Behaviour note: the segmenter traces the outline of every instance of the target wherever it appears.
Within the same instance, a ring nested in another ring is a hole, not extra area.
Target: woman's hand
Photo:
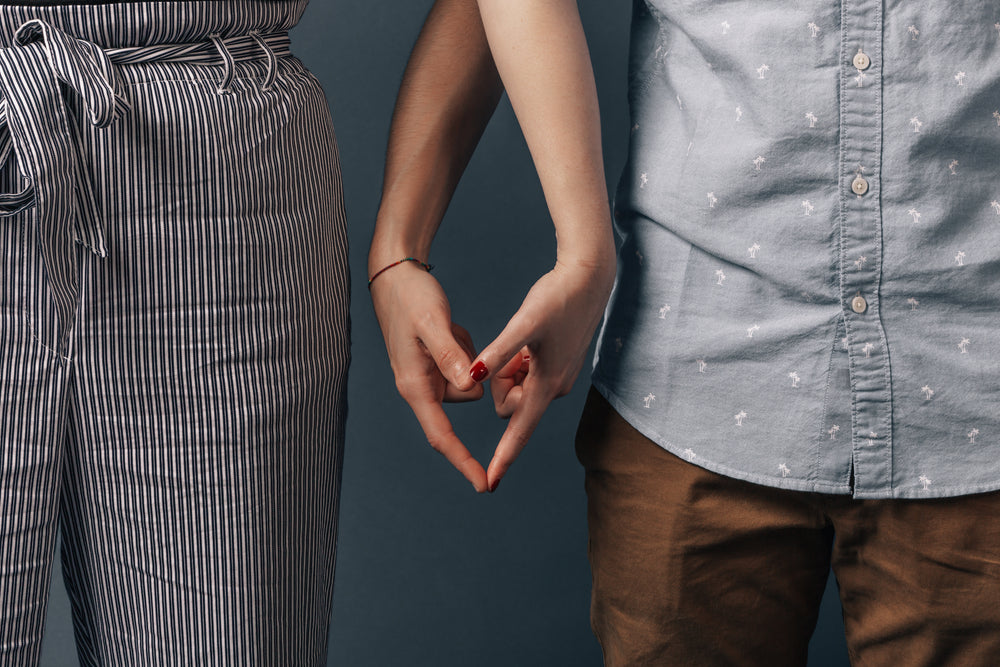
[[[489,490],[493,491],[527,442],[551,401],[568,393],[581,369],[594,331],[601,318],[614,281],[615,265],[613,246],[609,246],[604,258],[599,262],[557,263],[554,269],[540,278],[532,287],[518,310],[498,337],[479,356],[469,372],[479,381],[491,376],[491,391],[498,416],[511,419],[487,470]]]
[[[414,412],[429,443],[472,483],[477,492],[485,492],[488,487],[485,470],[456,435],[442,405],[443,401],[455,402],[477,400],[483,396],[483,388],[474,382],[469,372],[469,363],[475,352],[471,338],[466,330],[451,321],[450,305],[440,284],[428,273],[414,263],[406,262],[387,271],[371,284],[371,294],[377,317],[382,330],[398,390]]]

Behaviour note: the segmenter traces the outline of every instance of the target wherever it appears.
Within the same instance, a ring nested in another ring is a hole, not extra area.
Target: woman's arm
[[[498,413],[511,418],[487,472],[490,490],[494,489],[526,443],[551,400],[568,392],[582,367],[586,351],[612,288],[615,270],[615,254],[603,168],[597,96],[590,59],[575,0],[478,0],[484,28],[495,62],[531,152],[555,227],[558,245],[556,266],[536,283],[501,334],[478,357],[470,372],[479,379],[496,371],[491,387]]]
[[[431,242],[459,180],[504,90],[490,55],[476,0],[438,0],[432,9],[412,53],[399,92],[390,133],[381,205],[369,254],[369,276],[406,256],[428,261]],[[482,396],[482,389],[469,377],[469,364],[474,352],[469,334],[452,322],[448,300],[437,281],[416,264],[407,262],[381,274],[371,285],[371,294],[399,391],[415,413],[431,445],[442,454],[481,492],[487,489],[486,473],[457,437],[441,405],[442,400],[474,400]]]
[[[492,375],[491,386],[498,414],[512,419],[493,457],[488,476],[454,433],[440,403],[444,400],[471,400],[481,396],[481,387],[469,376],[472,345],[466,332],[452,322],[448,302],[439,284],[415,263],[405,263],[383,274],[370,286],[399,390],[414,411],[428,439],[480,491],[494,488],[529,438],[550,400],[567,392],[577,376],[614,279],[614,252],[602,165],[596,91],[576,6],[571,0],[482,2],[490,43],[475,0],[437,0],[410,59],[393,120],[382,201],[369,258],[369,275],[406,256],[427,261],[431,241],[461,174],[499,99],[503,87],[489,51],[492,47],[534,159],[556,228],[558,247],[556,266],[535,284],[506,328],[470,368],[478,382]]]

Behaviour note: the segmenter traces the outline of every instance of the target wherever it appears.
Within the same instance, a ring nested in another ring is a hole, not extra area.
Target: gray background
[[[394,99],[407,56],[432,0],[314,0],[293,36],[293,48],[324,84],[338,131],[352,244],[353,308],[353,359],[350,382],[350,411],[329,664],[341,666],[599,666],[602,656],[588,624],[590,585],[582,472],[573,454],[573,436],[588,384],[585,370],[571,394],[553,404],[526,450],[494,496],[476,496],[469,485],[426,445],[415,419],[395,392],[381,337],[367,296],[365,256],[379,199],[383,158]],[[469,329],[480,348],[498,333],[533,281],[553,264],[555,241],[538,182],[509,105],[504,100],[462,182],[434,247],[435,274],[450,295],[455,320]],[[594,63],[602,111],[606,170],[611,193],[624,162],[629,123],[625,94],[630,1],[582,0],[581,9]],[[458,434],[481,461],[487,462],[504,426],[485,402],[449,409]],[[56,567],[42,664],[75,665],[68,602]],[[831,583],[811,647],[810,666],[847,665],[839,606]]]

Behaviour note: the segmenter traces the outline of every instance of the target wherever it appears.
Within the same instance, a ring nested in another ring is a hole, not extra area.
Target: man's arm
[[[382,275],[370,286],[399,390],[416,414],[430,443],[472,482],[477,490],[494,489],[519,453],[551,400],[568,392],[580,369],[613,282],[615,259],[601,153],[596,88],[575,0],[479,0],[485,28],[473,0],[438,0],[410,63],[394,119],[383,199],[369,260],[370,274],[406,256],[426,261],[431,241],[460,176],[502,92],[489,50],[495,56],[531,151],[556,228],[558,250],[555,267],[538,280],[504,330],[471,367],[477,382],[489,377],[498,414],[511,420],[486,473],[454,434],[440,401],[477,399],[483,390],[470,376],[470,360],[475,353],[467,333],[451,321],[449,305],[440,285],[416,264],[407,262]]]
[[[427,258],[431,243],[462,174],[503,93],[503,87],[489,49],[476,0],[438,0],[430,12],[409,60],[398,95],[389,139],[381,205],[369,258],[369,275],[403,256]]]
[[[504,91],[492,59],[475,0],[437,0],[430,13],[410,57],[397,100],[390,133],[382,197],[368,263],[368,276],[405,257],[415,257],[426,263],[433,238],[461,176]],[[482,390],[471,378],[467,369],[475,352],[467,332],[451,322],[450,306],[440,285],[417,265],[409,262],[387,271],[371,284],[372,297],[400,393],[412,408],[432,446],[444,455],[480,492],[487,490],[486,473],[454,433],[441,404],[442,400],[473,400],[482,396]]]

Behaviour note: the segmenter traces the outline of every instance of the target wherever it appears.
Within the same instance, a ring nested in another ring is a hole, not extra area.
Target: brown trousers
[[[781,490],[736,480],[699,468],[661,449],[629,425],[592,388],[577,434],[577,455],[586,470],[593,592],[591,619],[608,667],[643,665],[744,665],[778,667],[806,665],[808,645],[831,564],[839,585],[850,657],[853,666],[1000,666],[1000,493],[921,501],[863,501],[848,497]]]

